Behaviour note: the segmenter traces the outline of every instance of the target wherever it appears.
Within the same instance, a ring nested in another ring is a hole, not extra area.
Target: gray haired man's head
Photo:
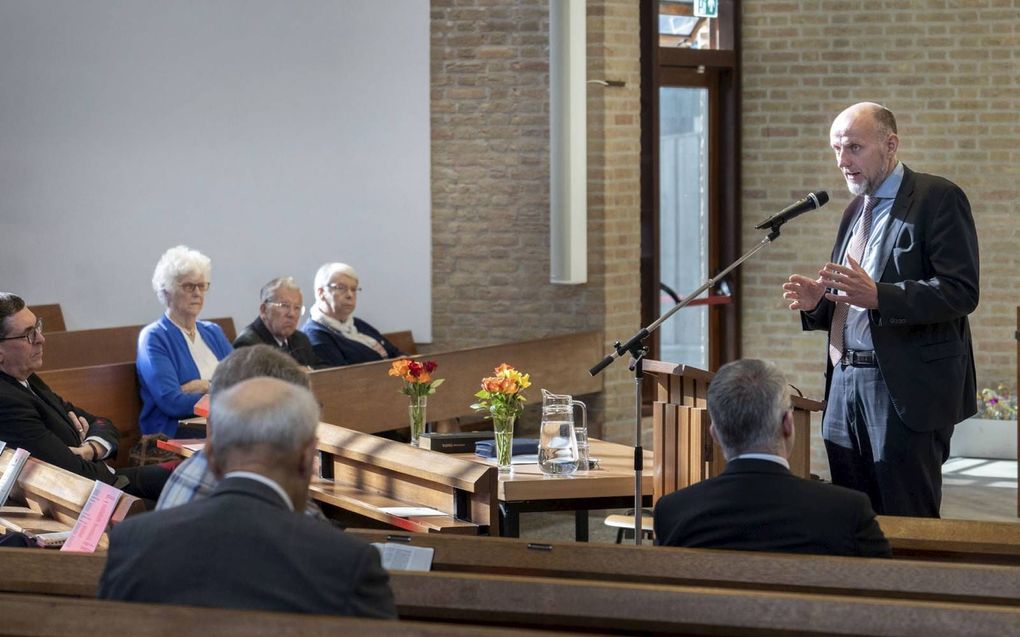
[[[278,458],[282,462],[301,455],[314,439],[319,420],[320,410],[314,395],[308,389],[277,378],[260,377],[244,380],[228,388],[217,391],[212,397],[211,412],[215,417],[215,425],[209,438],[220,467],[227,471],[231,470],[231,459],[235,454],[250,458],[254,456],[264,460]]]
[[[306,370],[289,355],[276,348],[263,344],[252,345],[234,350],[218,364],[210,382],[210,392],[213,397],[219,392],[250,378],[263,377],[276,378],[306,388],[311,388]]]
[[[784,374],[772,363],[755,359],[743,359],[726,364],[720,368],[712,380],[708,392],[707,403],[714,431],[727,459],[749,452],[770,453],[785,456],[784,428],[783,424],[790,405],[789,388]]]

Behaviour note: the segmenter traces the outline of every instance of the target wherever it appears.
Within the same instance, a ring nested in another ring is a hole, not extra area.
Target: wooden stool
[[[615,544],[621,544],[624,537],[632,538],[635,525],[633,510],[629,510],[627,514],[616,514],[607,516],[604,521],[604,525],[618,529]],[[653,540],[653,521],[652,512],[647,509],[642,509],[642,518],[641,522],[642,530],[642,537],[649,540]]]

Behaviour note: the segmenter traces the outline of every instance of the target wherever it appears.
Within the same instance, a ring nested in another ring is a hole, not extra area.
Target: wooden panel
[[[401,617],[411,619],[504,623],[528,627],[584,629],[619,631],[626,633],[816,635],[915,635],[955,637],[962,635],[1013,635],[1020,622],[1020,608],[990,605],[947,604],[907,599],[897,600],[723,589],[598,582],[578,579],[537,578],[456,573],[421,573],[393,572],[390,581]]]
[[[435,361],[439,366],[435,376],[445,379],[445,384],[428,400],[428,419],[432,421],[475,416],[470,407],[482,378],[489,376],[498,364],[505,362],[532,376],[533,388],[527,392],[532,401],[540,400],[540,388],[578,396],[599,392],[602,388],[602,376],[591,377],[587,370],[602,355],[602,333],[593,331],[528,341],[431,354],[424,358]],[[399,393],[400,381],[387,375],[392,361],[380,361],[315,371],[309,374],[313,390],[322,405],[322,420],[354,430],[371,433],[407,427],[407,398]]]
[[[114,364],[43,371],[38,374],[57,395],[91,413],[111,420],[121,434],[116,459],[111,463],[115,466],[126,466],[132,449],[140,437],[138,422],[141,406],[137,376],[134,361]]]
[[[894,556],[915,559],[959,561],[982,563],[1020,565],[1020,524],[979,521],[878,516],[879,524],[892,545]]]
[[[67,330],[62,310],[60,304],[45,304],[41,305],[30,305],[26,307],[38,318],[43,319],[43,330],[48,340],[50,333],[62,332]]]
[[[971,603],[1020,605],[1020,568],[1013,566],[966,565],[897,560],[702,549],[565,542],[543,543],[507,538],[404,535],[372,530],[351,530],[370,542],[383,542],[389,538],[415,546],[434,547],[432,570],[546,577],[569,577],[625,582],[802,592],[897,598],[914,598]]]
[[[299,635],[309,637],[334,637],[338,635],[370,635],[374,637],[511,637],[522,634],[518,631],[482,626],[460,626],[441,623],[431,623],[261,611],[189,607],[155,604],[130,603],[48,596],[0,594],[0,616],[4,617],[3,633],[10,637],[42,637],[79,635],[88,618],[101,618],[103,632],[112,635],[131,635],[135,637],[195,636],[215,635],[219,637],[279,637],[283,635]],[[561,633],[535,632],[526,633],[535,637],[550,637]]]
[[[385,507],[414,506],[418,503],[390,498],[383,495],[370,493],[351,486],[319,480],[310,485],[310,493],[316,501],[342,509],[387,524],[396,528],[416,533],[442,532],[447,533],[463,533],[473,535],[479,533],[479,525],[459,520],[450,515],[442,516],[400,517],[381,511]]]
[[[137,355],[138,336],[144,325],[125,326],[71,331],[56,333],[46,332],[42,370],[48,370],[101,365],[124,362],[135,362]],[[229,342],[237,336],[232,318],[222,318],[208,319],[221,327]]]
[[[403,331],[386,333],[382,336],[392,343],[399,350],[406,355],[413,356],[418,354],[418,350],[411,331]]]

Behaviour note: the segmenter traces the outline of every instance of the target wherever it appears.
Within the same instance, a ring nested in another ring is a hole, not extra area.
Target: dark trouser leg
[[[135,467],[128,467],[117,469],[115,474],[126,477],[129,482],[122,488],[125,493],[142,499],[153,504],[153,508],[161,493],[163,488],[169,477],[171,470],[161,465],[146,465]]]
[[[834,370],[829,405],[823,420],[823,432],[834,483],[863,491],[869,495],[877,514],[922,517],[938,517],[941,500],[941,466],[948,454],[949,442],[953,427],[931,432],[916,432],[907,428],[896,411],[879,368],[846,367]]]

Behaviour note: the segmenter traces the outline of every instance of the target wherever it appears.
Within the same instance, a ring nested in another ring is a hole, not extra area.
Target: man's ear
[[[715,443],[721,446],[721,442],[719,439],[716,427],[714,423],[709,426],[710,427],[709,431],[712,438]]]
[[[317,437],[313,437],[308,444],[302,451],[300,461],[299,471],[302,478],[306,478],[310,479],[315,477],[314,464],[318,453],[317,446]]]
[[[897,134],[891,133],[886,141],[887,151],[890,155],[895,155],[898,149],[899,139]]]
[[[203,451],[210,469],[216,477],[218,479],[222,479],[223,473],[223,469],[220,465],[220,457],[215,452],[214,444],[208,439],[203,449]]]
[[[792,410],[786,410],[781,421],[781,430],[784,439],[788,440],[792,450],[793,443],[795,436],[795,430],[794,419]]]

